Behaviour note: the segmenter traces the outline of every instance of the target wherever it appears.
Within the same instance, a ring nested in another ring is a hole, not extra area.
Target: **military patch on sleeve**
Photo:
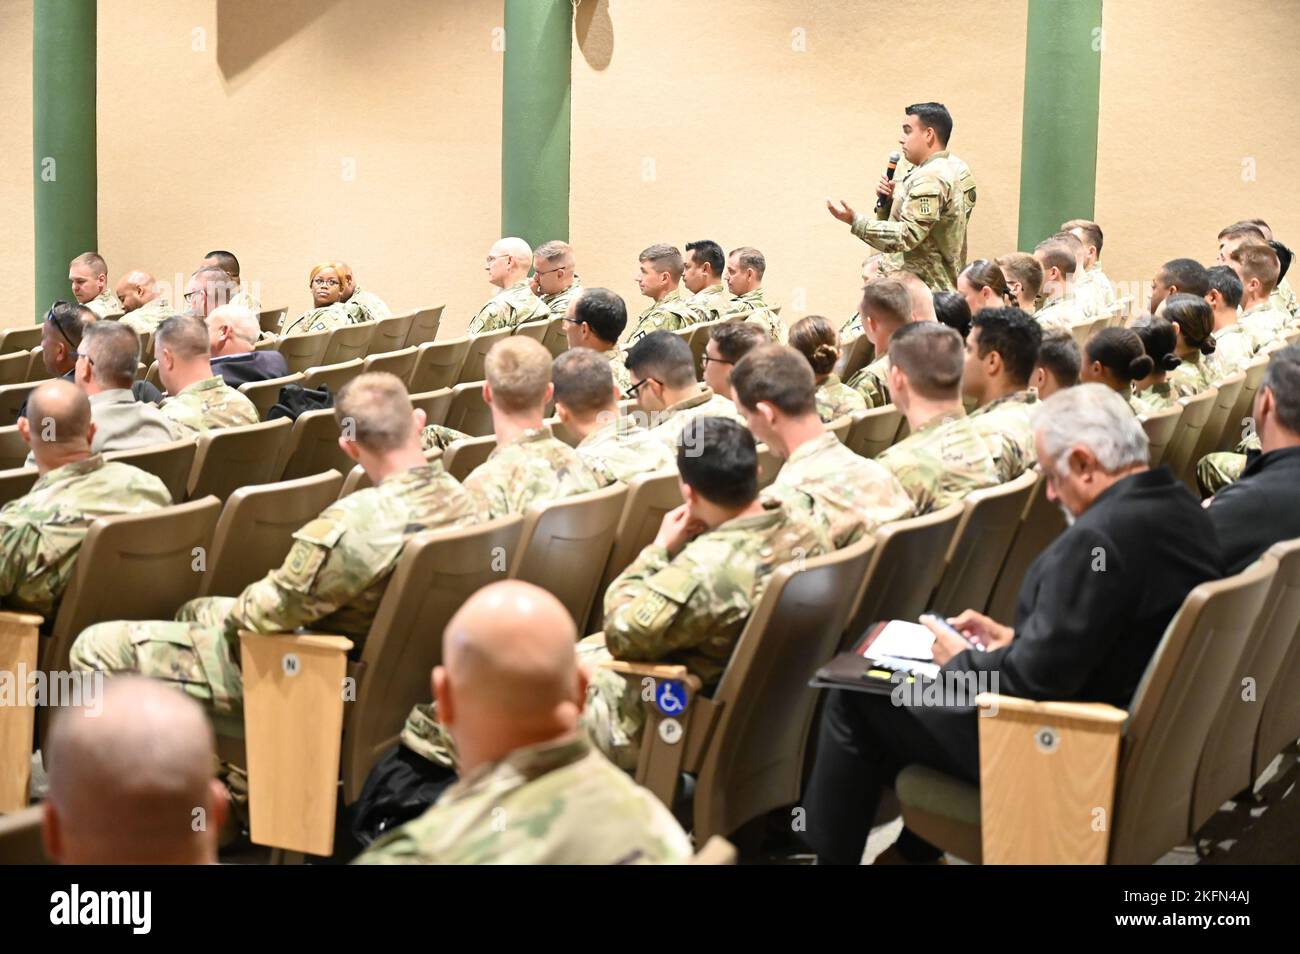
[[[640,627],[648,627],[652,625],[664,609],[669,605],[667,600],[660,593],[651,592],[639,601],[633,617],[634,622]]]
[[[669,600],[680,605],[686,603],[698,585],[698,580],[686,567],[669,565],[655,574],[646,582],[649,588]]]
[[[283,583],[290,588],[303,593],[310,592],[316,578],[344,531],[344,526],[332,520],[317,518],[293,534],[294,543],[281,568],[280,577]]]

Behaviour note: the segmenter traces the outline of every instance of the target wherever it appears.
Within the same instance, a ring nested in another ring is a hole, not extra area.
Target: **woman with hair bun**
[[[1140,337],[1132,329],[1109,327],[1095,334],[1086,342],[1080,376],[1084,383],[1102,383],[1118,393],[1127,400],[1131,398],[1133,391],[1133,382],[1141,380],[1152,374],[1155,366],[1151,357],[1146,354]]]
[[[1175,294],[1165,300],[1162,316],[1172,324],[1177,336],[1176,353],[1183,363],[1169,374],[1168,381],[1178,397],[1191,397],[1214,386],[1214,378],[1211,370],[1202,358],[1215,352],[1216,342],[1213,336],[1214,318],[1212,307],[1202,297],[1190,294]]]
[[[838,337],[831,325],[824,317],[812,315],[802,319],[793,326],[789,334],[788,343],[802,354],[809,363],[813,371],[817,388],[815,397],[819,416],[823,422],[829,422],[843,416],[866,409],[865,399],[858,391],[842,383],[837,375],[833,373],[840,356]]]
[[[994,262],[986,259],[979,259],[971,262],[958,276],[956,288],[966,301],[973,316],[985,308],[1019,307],[1019,303],[1010,290],[1002,268]]]
[[[1182,361],[1176,352],[1177,334],[1172,324],[1162,316],[1146,315],[1132,324],[1131,328],[1140,338],[1146,353],[1154,363],[1152,373],[1134,384],[1135,392],[1130,402],[1137,414],[1148,415],[1165,409],[1177,403],[1178,396],[1167,379],[1169,373],[1181,366]]]

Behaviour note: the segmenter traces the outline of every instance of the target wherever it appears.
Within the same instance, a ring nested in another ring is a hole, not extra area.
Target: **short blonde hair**
[[[493,404],[508,412],[519,412],[542,408],[545,402],[547,387],[551,379],[551,356],[549,351],[536,340],[526,337],[507,337],[492,347],[485,359],[485,378],[491,390]]]
[[[316,277],[324,270],[329,269],[335,271],[340,281],[340,287],[344,286],[351,273],[345,265],[334,262],[323,262],[313,267],[309,275],[309,287]]]
[[[414,429],[413,408],[406,387],[397,376],[386,372],[371,372],[357,376],[340,390],[335,403],[335,415],[341,431],[365,449],[378,453],[397,450],[410,440]]]

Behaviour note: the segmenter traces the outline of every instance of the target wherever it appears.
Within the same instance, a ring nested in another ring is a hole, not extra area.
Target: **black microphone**
[[[897,166],[901,156],[899,152],[891,152],[885,174],[887,180],[892,181],[894,178]],[[887,209],[892,201],[892,197],[879,194],[875,208],[878,213]]]

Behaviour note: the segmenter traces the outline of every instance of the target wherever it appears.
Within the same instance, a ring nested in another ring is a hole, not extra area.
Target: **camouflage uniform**
[[[780,317],[765,300],[762,289],[756,288],[735,299],[733,313],[734,319],[758,324],[766,330],[770,342],[784,343],[787,336],[786,326]]]
[[[171,496],[160,479],[123,462],[106,462],[101,455],[95,454],[51,470],[40,477],[27,495],[6,503],[0,511],[0,599],[5,609],[37,613],[52,619],[60,599],[72,576],[77,555],[90,524],[99,517],[146,512],[171,505]]]
[[[693,311],[697,322],[710,322],[732,317],[735,313],[735,304],[737,300],[727,289],[724,284],[719,282],[702,289],[685,300],[686,305]]]
[[[489,458],[466,478],[464,486],[476,503],[482,520],[490,520],[511,514],[522,513],[533,503],[550,501],[596,490],[599,486],[595,476],[574,449],[552,436],[548,427],[529,429],[493,450]]]
[[[551,314],[545,303],[532,292],[526,280],[522,280],[507,288],[503,289],[484,305],[469,323],[467,334],[474,335],[506,328],[514,328],[523,323],[550,318]]]
[[[551,317],[562,317],[566,315],[569,304],[580,294],[583,289],[579,276],[575,275],[571,285],[567,288],[553,295],[540,295],[540,299],[549,311]]]
[[[851,224],[853,234],[880,251],[901,255],[901,267],[919,276],[932,290],[955,290],[957,276],[967,261],[967,227],[975,202],[975,183],[966,164],[943,149],[911,170],[896,189],[888,214],[881,213],[874,219],[859,213]]]
[[[1075,292],[1071,290],[1061,296],[1046,302],[1033,316],[1042,327],[1044,332],[1056,330],[1071,332],[1074,327],[1095,320],[1095,316],[1089,315],[1080,302]]]
[[[1269,303],[1275,310],[1286,313],[1289,317],[1288,326],[1294,326],[1296,318],[1300,316],[1300,304],[1286,277],[1283,277],[1270,295]]]
[[[624,363],[624,352],[616,346],[603,353],[609,362],[615,386],[619,389],[620,396],[624,395],[632,385],[630,374]]]
[[[112,290],[107,288],[92,300],[86,302],[84,306],[94,312],[99,319],[115,318],[121,316],[125,311],[124,307]]]
[[[651,332],[661,330],[676,331],[699,322],[698,315],[688,304],[679,287],[669,292],[659,302],[653,302],[641,313],[628,340],[629,346]]]
[[[887,352],[854,374],[847,382],[847,386],[857,391],[863,398],[867,408],[882,407],[892,402],[888,386],[888,374],[890,366],[889,356]]]
[[[1216,452],[1208,454],[1201,458],[1197,465],[1197,479],[1203,494],[1211,497],[1224,487],[1239,479],[1248,463],[1261,452],[1262,446],[1258,433],[1252,430],[1246,434],[1237,446],[1235,452]]]
[[[426,452],[434,449],[445,450],[453,443],[459,440],[469,439],[470,435],[442,425],[430,424],[421,431],[421,449]]]
[[[1085,270],[1075,284],[1075,291],[1086,313],[1095,318],[1100,317],[1108,313],[1118,300],[1113,284],[1102,271],[1098,262]]]
[[[784,504],[792,519],[813,522],[825,531],[836,549],[849,545],[886,523],[912,516],[913,504],[907,493],[890,472],[875,461],[859,456],[842,444],[833,433],[828,432],[797,448],[785,462],[773,482],[763,493],[764,503],[777,502]]]
[[[365,323],[369,317],[361,306],[353,303],[340,301],[327,306],[311,309],[296,318],[281,325],[280,336],[285,337],[332,330],[352,324]]]
[[[820,418],[825,423],[859,411],[865,410],[867,406],[865,399],[858,391],[841,382],[838,376],[832,373],[818,386],[815,394],[817,410]]]
[[[1216,351],[1205,358],[1205,362],[1212,376],[1216,382],[1245,368],[1254,359],[1256,347],[1251,333],[1239,324],[1234,324],[1213,333],[1216,344]]]
[[[139,334],[147,334],[156,330],[163,321],[178,314],[165,298],[158,297],[143,305],[139,308],[122,316],[119,322],[130,327]]]
[[[165,398],[159,406],[162,412],[173,424],[178,436],[194,435],[213,429],[260,423],[256,407],[248,397],[230,386],[218,375],[186,386],[178,394]]]
[[[1129,400],[1130,405],[1137,416],[1144,417],[1162,411],[1176,404],[1178,400],[1179,395],[1175,393],[1173,386],[1167,380],[1155,384],[1139,392],[1134,393]]]
[[[670,406],[652,416],[650,434],[664,442],[675,455],[682,434],[693,419],[703,417],[723,417],[747,426],[745,421],[733,402],[714,393],[710,388],[702,387],[698,394]],[[633,414],[641,417],[643,413],[634,409]]]
[[[832,550],[825,531],[816,523],[792,520],[783,507],[777,507],[756,515],[738,517],[698,536],[670,560],[665,548],[651,544],[611,583],[604,600],[604,647],[588,639],[579,644],[579,654],[593,664],[607,658],[683,665],[700,680],[706,693],[715,689],[748,618],[759,601],[772,570],[781,563],[818,556]],[[644,715],[639,684],[607,669],[594,668],[582,720],[596,744],[620,767],[630,771],[636,764]]]
[[[1263,348],[1279,338],[1290,321],[1290,316],[1288,312],[1275,310],[1267,300],[1257,304],[1242,313],[1238,323],[1249,333],[1255,344],[1256,350]]]
[[[922,425],[902,441],[879,453],[877,460],[895,475],[914,502],[916,515],[924,515],[960,501],[972,491],[994,486],[1000,482],[997,468],[983,440],[963,411],[959,409],[939,415]]]
[[[176,621],[109,622],[91,626],[79,636],[72,650],[73,669],[139,673],[177,683],[184,691],[224,715],[243,709],[238,633],[242,629],[264,634],[290,632],[302,627],[351,638],[358,656],[393,569],[407,541],[419,532],[470,525],[479,520],[475,502],[436,461],[388,475],[377,486],[359,490],[333,503],[293,535],[294,543],[281,566],[245,588],[238,597],[205,597],[190,601],[177,612]]]
[[[632,417],[621,417],[604,424],[581,441],[575,449],[596,477],[600,486],[607,486],[617,481],[627,482],[642,473],[675,468],[675,454]]]
[[[1191,359],[1186,359],[1176,368],[1167,374],[1166,381],[1178,398],[1195,396],[1214,386],[1213,376],[1201,353],[1197,350]]]
[[[684,862],[691,856],[691,842],[664,804],[617,769],[582,736],[517,749],[498,762],[482,765],[447,790],[422,816],[379,838],[354,864],[647,864]]]
[[[259,315],[262,310],[261,303],[246,288],[242,287],[230,298],[228,304],[232,305],[236,305],[247,309],[255,315]]]
[[[996,467],[1000,483],[1013,480],[1035,465],[1037,461],[1032,416],[1038,403],[1037,392],[1030,390],[1024,390],[1002,396],[975,410],[967,417],[975,430],[984,441]]]
[[[375,294],[363,290],[359,287],[355,287],[353,293],[349,298],[346,303],[360,308],[365,317],[363,320],[376,321],[392,317],[392,312],[388,305]]]

